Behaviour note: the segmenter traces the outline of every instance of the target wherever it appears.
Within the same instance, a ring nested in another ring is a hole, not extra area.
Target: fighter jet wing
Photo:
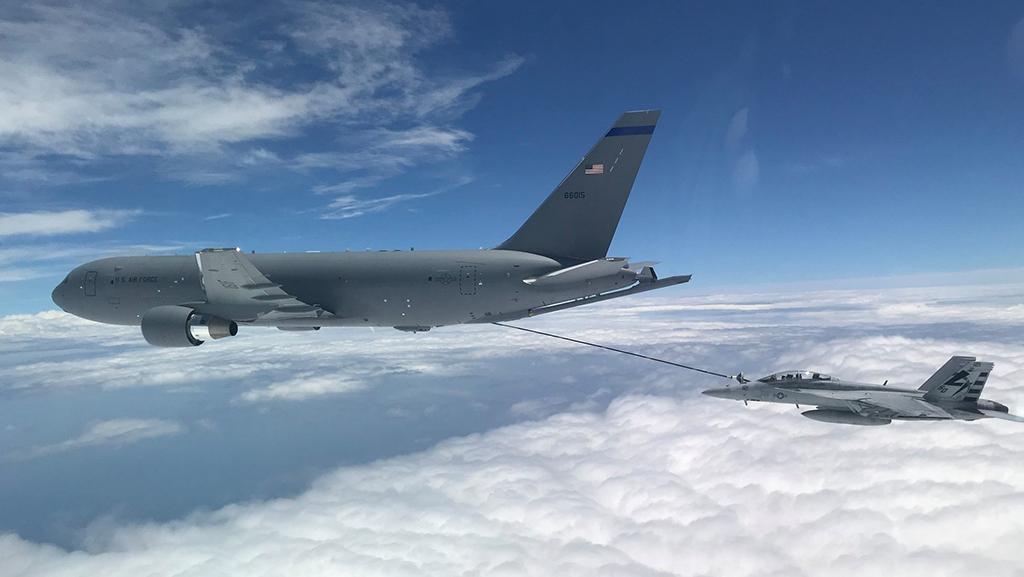
[[[846,401],[852,411],[863,416],[878,418],[893,418],[898,416],[907,417],[949,419],[954,418],[949,413],[935,405],[905,393],[894,391],[842,390],[823,390],[799,389],[803,392],[822,397],[827,397]]]
[[[886,416],[890,418],[898,416],[907,417],[947,419],[954,418],[949,413],[937,406],[908,395],[897,393],[887,393],[871,392],[867,398],[854,401],[859,406],[853,409],[860,414],[867,416]]]
[[[317,304],[307,303],[285,292],[280,286],[269,279],[237,248],[205,249],[195,253],[201,274],[201,281],[207,297],[206,303],[196,306],[197,310],[237,321],[256,321],[271,322],[275,320],[302,318],[319,318],[330,313]]]

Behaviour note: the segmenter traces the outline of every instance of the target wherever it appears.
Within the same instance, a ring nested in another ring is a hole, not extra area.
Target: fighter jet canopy
[[[783,381],[806,380],[832,380],[831,376],[821,373],[804,370],[793,370],[789,371],[782,371],[773,373],[757,380],[760,382],[774,382]]]

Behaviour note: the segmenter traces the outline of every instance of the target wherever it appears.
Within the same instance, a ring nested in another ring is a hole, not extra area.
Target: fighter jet
[[[52,292],[53,301],[68,313],[103,323],[141,326],[142,335],[152,346],[189,347],[237,334],[238,326],[269,326],[291,331],[317,330],[325,326],[385,326],[415,333],[446,325],[514,320],[689,282],[689,275],[658,279],[651,262],[631,262],[625,257],[607,257],[609,247],[661,111],[647,110],[624,113],[511,237],[491,250],[340,252],[246,254],[237,248],[212,248],[185,256],[114,257],[90,262],[74,269]]]
[[[975,357],[954,356],[916,390],[878,385],[845,381],[822,373],[809,371],[785,371],[774,373],[752,382],[738,376],[738,384],[702,391],[707,395],[720,398],[748,401],[758,401],[816,406],[816,409],[803,412],[803,416],[823,422],[859,425],[887,425],[893,420],[976,420],[991,417],[1024,423],[1024,417],[1009,414],[1008,406],[979,397],[994,364],[990,362],[977,362]]]

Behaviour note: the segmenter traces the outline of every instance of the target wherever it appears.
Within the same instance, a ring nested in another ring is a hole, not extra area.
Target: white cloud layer
[[[14,365],[6,394],[50,394],[62,387],[88,389],[118,373],[120,386],[183,386],[190,379],[170,377],[185,362],[194,374],[236,373],[252,399],[267,403],[343,393],[357,381],[372,391],[374,376],[429,372],[442,376],[481,374],[503,358],[515,361],[523,379],[549,379],[545,396],[516,403],[509,411],[543,419],[449,441],[423,452],[334,471],[294,498],[239,504],[165,523],[122,524],[87,537],[88,550],[71,552],[8,535],[0,537],[0,575],[431,575],[673,575],[780,576],[784,575],[1019,576],[1024,562],[1024,427],[1008,422],[902,423],[876,428],[831,425],[803,419],[793,407],[741,404],[698,395],[708,379],[639,363],[633,376],[633,390],[597,412],[586,402],[544,419],[559,408],[559,384],[572,376],[592,383],[596,395],[621,375],[612,368],[638,361],[596,356],[604,362],[574,362],[591,351],[493,327],[454,327],[420,335],[366,331],[238,337],[184,352],[149,349],[138,343],[138,331],[77,322],[57,313],[0,318],[0,350]],[[969,353],[997,362],[984,396],[1024,408],[1024,287],[1009,285],[966,287],[647,298],[533,319],[523,323],[717,369],[815,368],[852,378],[915,386],[952,354]],[[566,359],[565,374],[537,373],[530,362],[540,355]],[[30,359],[20,343],[58,349],[63,360]]]
[[[711,400],[634,396],[617,399],[604,414],[566,414],[444,444],[426,453],[333,472],[299,498],[235,506],[175,523],[121,527],[91,553],[70,554],[8,536],[0,540],[6,575],[104,574],[109,575],[359,574],[364,575],[813,575],[1016,575],[1023,559],[1017,544],[1024,535],[1024,474],[1020,469],[1022,434],[1006,424],[914,426],[854,430],[815,423],[777,410],[746,410]]]
[[[366,387],[362,382],[339,375],[327,375],[311,373],[302,373],[291,379],[275,383],[263,388],[257,388],[246,391],[239,396],[240,401],[251,403],[280,400],[305,400],[318,397],[348,393],[361,390]]]

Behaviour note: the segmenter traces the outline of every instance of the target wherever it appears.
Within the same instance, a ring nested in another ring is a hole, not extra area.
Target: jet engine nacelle
[[[237,334],[237,324],[233,321],[214,316],[200,315],[193,309],[182,306],[169,305],[155,307],[145,312],[142,317],[141,328],[145,340],[151,345],[163,347],[187,347],[200,345],[207,339],[219,339]]]
[[[877,426],[890,424],[890,419],[867,417],[848,411],[821,409],[804,411],[802,415],[811,419],[823,422],[867,426]]]

